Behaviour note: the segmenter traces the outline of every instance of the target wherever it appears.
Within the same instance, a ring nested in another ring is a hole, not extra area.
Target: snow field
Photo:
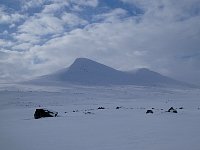
[[[1,89],[0,94],[0,149],[7,150],[15,149],[16,150],[40,150],[44,149],[53,150],[57,149],[62,150],[81,150],[85,149],[90,150],[122,150],[120,149],[130,150],[134,149],[141,150],[161,150],[175,149],[186,150],[190,149],[195,150],[199,150],[200,144],[199,142],[200,138],[199,130],[200,124],[200,109],[197,108],[200,106],[199,96],[200,98],[200,93],[198,89],[167,89],[131,86],[115,87],[88,87],[80,86],[58,87],[24,86],[13,85]],[[35,120],[33,117],[34,112],[39,106],[58,111],[60,117],[50,118],[44,118]],[[177,109],[178,114],[165,112],[172,106]],[[152,109],[155,113],[149,114],[145,113],[147,109]],[[98,109],[98,107],[105,107],[105,109]],[[178,108],[183,106],[183,110]],[[116,109],[117,106],[122,108]],[[86,113],[91,111],[91,114]]]

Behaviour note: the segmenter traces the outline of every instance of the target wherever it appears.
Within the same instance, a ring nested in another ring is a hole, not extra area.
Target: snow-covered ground
[[[37,86],[10,84],[5,84],[0,86],[0,149],[3,150],[59,150],[139,150],[167,150],[171,149],[182,150],[200,150],[200,89],[183,89],[151,87],[127,86],[81,86],[69,85],[64,87],[52,86]],[[39,107],[43,107],[57,111],[60,117],[51,118],[35,119],[33,117],[35,109]],[[173,113],[165,112],[171,107],[177,108],[178,113]],[[155,112],[152,114],[146,114],[147,109],[151,109]],[[98,109],[98,107],[103,107],[106,109]],[[120,110],[115,108],[120,106]],[[183,109],[178,108],[183,107]]]

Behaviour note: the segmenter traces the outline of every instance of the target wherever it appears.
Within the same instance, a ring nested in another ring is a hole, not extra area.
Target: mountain
[[[145,68],[142,68],[137,70],[133,72],[125,72],[117,70],[107,66],[86,58],[77,58],[71,66],[65,69],[64,69],[52,74],[39,77],[36,79],[30,81],[30,83],[44,84],[46,83],[50,84],[51,83],[62,84],[66,84],[70,83],[71,84],[92,85],[131,85],[152,86],[185,86],[186,84],[168,77],[162,75],[158,73]]]

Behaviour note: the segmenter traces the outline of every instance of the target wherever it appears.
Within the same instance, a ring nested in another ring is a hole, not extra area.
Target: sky
[[[48,74],[67,67],[72,64],[76,58],[83,57],[91,59],[112,67],[119,70],[133,70],[137,68],[147,68],[173,78],[183,81],[200,85],[200,0],[0,0],[0,83],[5,82],[11,82],[33,78],[41,75]]]

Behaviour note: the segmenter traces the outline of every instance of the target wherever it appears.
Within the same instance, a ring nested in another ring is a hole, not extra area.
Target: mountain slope
[[[136,70],[134,73],[120,71],[107,66],[86,58],[77,58],[74,62],[69,68],[61,70],[53,74],[43,76],[31,81],[31,83],[56,83],[54,82],[63,84],[68,83],[76,84],[91,85],[135,85],[154,86],[158,86],[162,85],[167,86],[172,86],[178,85],[176,86],[181,86],[186,85],[183,83],[175,80],[144,68]]]

